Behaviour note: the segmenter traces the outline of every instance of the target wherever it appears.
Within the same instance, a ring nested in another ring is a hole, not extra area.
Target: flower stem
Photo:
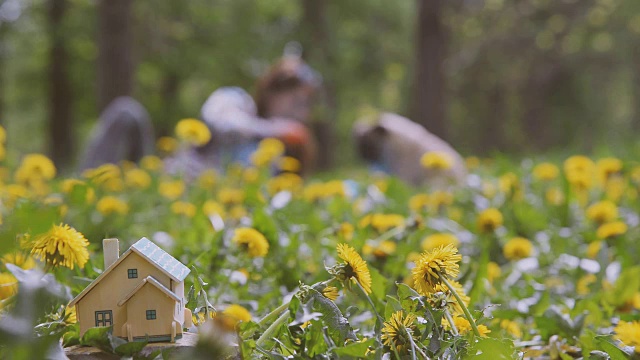
[[[427,359],[427,357],[424,353],[415,343],[409,329],[405,326],[404,327],[405,331],[407,334],[413,351],[412,352],[412,360],[416,360],[416,354],[415,356],[416,351],[424,358],[422,359]]]
[[[444,311],[444,315],[451,327],[454,334],[454,335],[458,335],[459,333],[451,315],[449,311],[445,307]]]
[[[261,326],[269,322],[273,319],[275,318],[288,308],[290,301],[286,302],[275,309],[268,314],[262,319],[257,324]]]
[[[451,284],[448,281],[445,276],[443,276],[438,270],[439,277],[449,289],[456,299],[463,311],[472,328],[475,335],[480,337],[480,333],[474,319],[466,306]]]
[[[256,343],[256,346],[262,346],[266,340],[272,337],[272,336],[281,325],[288,320],[289,314],[288,312],[284,312],[278,317],[274,323],[270,325],[267,329],[259,338]]]

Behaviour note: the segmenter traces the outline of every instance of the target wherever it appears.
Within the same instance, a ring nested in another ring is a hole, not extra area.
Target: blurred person
[[[106,163],[118,163],[123,160],[137,162],[146,155],[153,153],[155,137],[153,127],[146,109],[137,101],[131,97],[123,96],[115,99],[106,107],[100,115],[98,123],[94,130],[84,158],[81,163],[81,170],[97,167]]]
[[[435,186],[463,183],[466,176],[466,170],[463,159],[449,144],[428,131],[419,124],[399,115],[391,113],[380,113],[373,119],[362,119],[356,122],[353,127],[353,134],[359,155],[365,160],[372,164],[374,170],[386,172],[414,185],[428,184]],[[425,156],[429,160],[427,154],[432,154],[436,159],[436,164],[425,164]]]

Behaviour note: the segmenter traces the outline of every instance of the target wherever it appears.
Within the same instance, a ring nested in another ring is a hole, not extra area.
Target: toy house
[[[113,326],[113,335],[128,339],[130,341],[147,339],[151,342],[164,341],[174,341],[182,336],[183,326],[191,324],[191,312],[185,308],[186,301],[184,297],[184,280],[190,271],[187,267],[146,238],[141,238],[119,257],[118,239],[103,239],[105,271],[71,301],[70,306],[75,306],[81,337],[90,327]]]

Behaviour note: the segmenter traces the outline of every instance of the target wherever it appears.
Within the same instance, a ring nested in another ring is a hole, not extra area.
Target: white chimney
[[[115,238],[103,239],[104,266],[105,270],[115,262],[116,262],[119,257],[119,240]]]

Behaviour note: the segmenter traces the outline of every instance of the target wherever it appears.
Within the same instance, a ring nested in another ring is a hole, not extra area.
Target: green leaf
[[[148,343],[147,339],[146,341],[140,342],[134,341],[125,343],[118,346],[114,349],[115,353],[121,356],[132,356],[140,352]]]
[[[407,285],[403,283],[396,283],[396,284],[398,288],[397,293],[398,299],[403,300],[412,297],[420,297],[420,295],[413,289]]]
[[[478,359],[494,360],[501,359],[513,359],[515,354],[515,349],[512,341],[508,339],[503,339],[503,340],[492,338],[479,338],[469,354],[476,354],[469,356],[469,358]]]
[[[112,327],[94,327],[88,329],[85,333],[80,340],[80,344],[82,345],[95,347],[107,352],[113,353],[113,351],[110,334],[112,334]]]
[[[376,268],[369,267],[370,272],[372,281],[371,289],[374,296],[378,299],[384,299],[386,294],[386,289],[388,280],[383,276],[380,273]]]
[[[626,360],[629,358],[629,354],[626,353],[619,348],[611,342],[610,336],[597,336],[596,339],[597,343],[611,358],[611,360]]]
[[[391,296],[387,295],[386,297],[387,301],[385,307],[385,314],[384,312],[385,319],[389,319],[393,313],[398,312],[396,311],[402,310],[402,306],[399,301],[395,298]]]
[[[360,357],[364,357],[369,347],[375,345],[375,338],[371,338],[362,342],[358,342],[352,343],[343,347],[334,349],[334,354],[338,356],[347,356]]]

